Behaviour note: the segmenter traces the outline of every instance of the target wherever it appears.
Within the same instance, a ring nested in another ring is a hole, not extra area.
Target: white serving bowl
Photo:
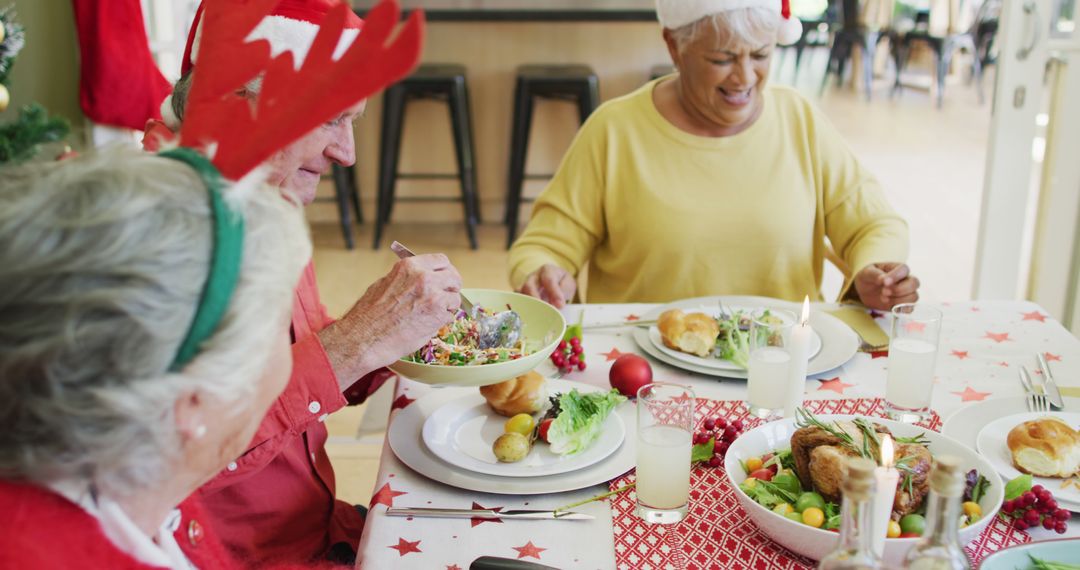
[[[767,453],[790,448],[790,439],[796,428],[793,418],[764,424],[743,434],[733,442],[726,454],[724,465],[729,481],[735,488],[736,496],[755,524],[770,537],[791,551],[818,561],[835,548],[839,537],[837,533],[816,528],[787,519],[755,502],[738,487],[747,477],[739,463],[751,457],[760,457]],[[928,448],[933,455],[948,454],[958,457],[964,473],[974,468],[990,482],[991,486],[979,502],[983,515],[977,522],[959,530],[960,542],[965,544],[977,537],[996,516],[1004,500],[1004,486],[991,464],[973,450],[952,439],[935,432],[908,424],[877,418],[866,418],[876,423],[886,426],[897,437],[911,437],[922,433],[929,442]],[[900,568],[907,551],[917,542],[916,538],[886,539],[884,563]],[[855,419],[862,416],[842,415],[820,415],[816,418],[824,422]]]
[[[423,383],[459,386],[485,386],[514,378],[533,370],[547,359],[562,339],[566,326],[565,321],[559,310],[544,301],[514,292],[479,289],[463,289],[462,293],[473,303],[497,311],[505,310],[508,305],[519,314],[522,322],[522,335],[531,353],[519,359],[499,363],[470,366],[454,366],[436,365],[399,360],[389,366],[391,370],[406,377]]]

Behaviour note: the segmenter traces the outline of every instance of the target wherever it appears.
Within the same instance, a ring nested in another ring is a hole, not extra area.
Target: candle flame
[[[804,299],[804,303],[803,305],[800,324],[805,326],[808,322],[810,309],[809,306],[809,299],[808,294]]]
[[[892,438],[888,435],[884,435],[880,446],[881,454],[881,459],[880,464],[887,468],[892,468],[894,461],[894,447]]]

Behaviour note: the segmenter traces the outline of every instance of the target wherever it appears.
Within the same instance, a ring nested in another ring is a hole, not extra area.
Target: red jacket
[[[31,484],[0,480],[0,505],[5,523],[4,532],[0,532],[0,569],[44,568],[108,568],[112,570],[146,569],[151,567],[133,558],[113,545],[103,532],[97,520],[77,505],[50,490]],[[187,557],[200,570],[239,568],[243,566],[231,557],[208,527],[208,520],[197,502],[190,499],[180,505],[181,523],[174,536]]]
[[[363,401],[392,374],[384,370],[364,377],[343,394],[317,333],[333,322],[320,302],[313,266],[308,264],[295,291],[292,325],[294,340],[292,347],[293,369],[287,388],[268,411],[247,451],[198,491],[224,543],[235,554],[244,560],[302,562],[322,558],[333,544],[343,542],[356,550],[363,528],[363,520],[352,506],[336,499],[334,473],[325,449],[328,434],[324,422],[326,416],[348,404]]]

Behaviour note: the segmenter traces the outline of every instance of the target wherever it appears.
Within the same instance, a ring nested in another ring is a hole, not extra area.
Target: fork
[[[1029,372],[1025,366],[1022,366],[1019,372],[1020,380],[1024,388],[1027,392],[1027,406],[1030,412],[1045,413],[1050,411],[1050,404],[1046,395],[1036,391]]]

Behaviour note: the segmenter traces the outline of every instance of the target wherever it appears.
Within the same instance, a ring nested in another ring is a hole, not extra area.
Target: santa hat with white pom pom
[[[801,37],[802,27],[801,22],[790,14],[790,0],[656,0],[659,23],[665,28],[676,29],[695,22],[706,16],[733,10],[755,7],[761,7],[779,10],[782,19],[777,34],[777,43],[784,45],[794,44]]]

